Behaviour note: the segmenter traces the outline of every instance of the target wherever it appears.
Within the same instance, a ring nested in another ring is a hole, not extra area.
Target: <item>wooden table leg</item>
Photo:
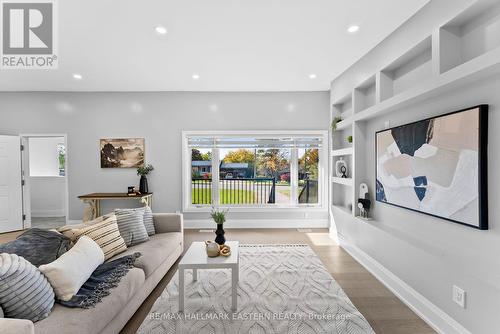
[[[96,205],[95,215],[94,219],[100,216],[101,215],[100,213],[101,209],[100,211],[100,205],[101,203],[99,199],[97,199],[96,201],[95,199]]]
[[[83,221],[89,221],[94,219],[98,217],[97,215],[98,211],[97,205],[97,200],[91,199],[87,200],[84,200],[84,203],[88,205],[84,210]]]
[[[141,204],[142,202],[145,206],[149,206],[151,209],[152,201],[152,195],[149,195],[141,198]]]

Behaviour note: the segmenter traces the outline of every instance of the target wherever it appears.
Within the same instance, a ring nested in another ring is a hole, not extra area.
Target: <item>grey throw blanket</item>
[[[32,264],[37,267],[54,261],[67,251],[70,247],[71,240],[67,237],[56,232],[35,228],[33,228],[26,231],[14,240],[0,246],[0,253],[4,253],[15,254],[24,258]]]
[[[83,285],[75,296],[74,295],[70,301],[64,301],[58,300],[59,303],[66,307],[79,308],[90,308],[101,302],[102,298],[110,294],[110,290],[118,285],[122,277],[125,276],[132,267],[136,259],[141,256],[141,253],[137,252],[131,255],[125,256],[109,262],[101,264],[92,274],[90,278]]]

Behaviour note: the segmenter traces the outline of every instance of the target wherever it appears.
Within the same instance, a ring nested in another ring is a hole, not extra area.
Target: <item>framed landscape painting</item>
[[[487,183],[487,149],[488,105],[482,105],[385,130],[376,132],[376,201],[405,208],[483,230],[488,228]]]
[[[124,138],[120,139],[100,139],[100,152],[101,168],[136,168],[144,165],[145,146],[145,142],[144,138]]]

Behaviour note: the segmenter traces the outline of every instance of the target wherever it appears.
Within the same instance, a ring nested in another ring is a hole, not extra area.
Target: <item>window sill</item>
[[[45,176],[41,175],[36,175],[34,176],[28,176],[31,178],[55,178],[62,179],[66,177],[67,176],[63,176],[49,175]]]
[[[251,213],[256,212],[311,212],[327,212],[329,209],[321,206],[290,206],[268,207],[262,207],[228,206],[218,206],[219,209],[228,209],[232,212],[241,212],[243,213],[247,212]],[[185,207],[183,211],[187,213],[202,212],[210,212],[213,208],[210,206],[204,206],[198,207],[188,206],[190,207]]]

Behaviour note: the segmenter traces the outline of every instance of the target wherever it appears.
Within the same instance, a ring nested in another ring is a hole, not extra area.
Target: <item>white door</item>
[[[0,233],[23,229],[23,210],[22,189],[20,137],[16,136],[4,136],[0,135]]]

